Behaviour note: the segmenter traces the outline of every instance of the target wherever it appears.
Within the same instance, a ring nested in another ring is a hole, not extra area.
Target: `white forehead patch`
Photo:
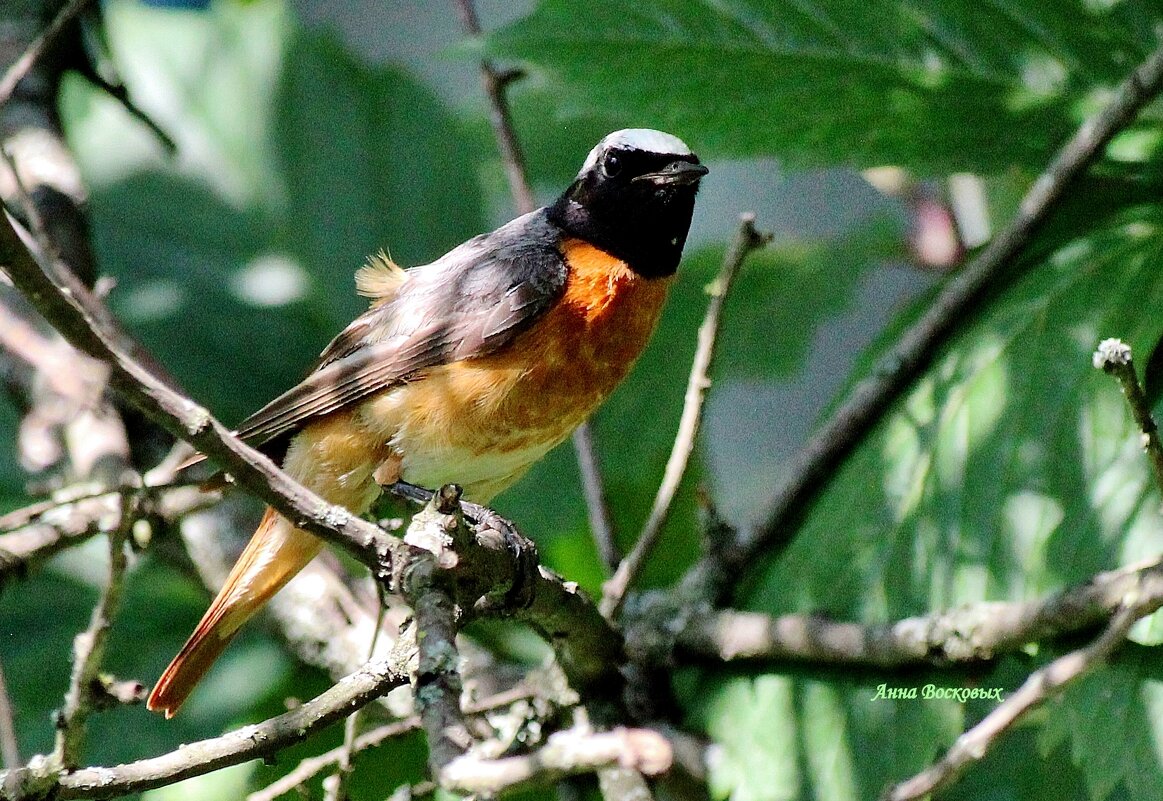
[[[580,171],[579,176],[595,166],[601,154],[612,148],[638,150],[666,155],[687,156],[693,154],[684,142],[671,134],[651,129],[623,129],[612,133],[603,138],[590,152]]]

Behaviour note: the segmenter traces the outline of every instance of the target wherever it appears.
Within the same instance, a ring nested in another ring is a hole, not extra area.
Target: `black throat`
[[[644,187],[638,191],[596,191],[580,178],[547,210],[549,219],[569,234],[590,243],[624,261],[634,272],[647,278],[658,278],[675,274],[679,264],[691,221],[697,189],[695,185],[675,186],[656,189]]]

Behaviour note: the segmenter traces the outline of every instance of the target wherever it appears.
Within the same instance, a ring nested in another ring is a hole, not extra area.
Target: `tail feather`
[[[318,554],[323,543],[311,534],[295,528],[269,507],[254,535],[227,578],[221,590],[186,643],[164,672],[148,698],[147,707],[152,711],[162,711],[168,719],[172,717],[241,627],[280,589]]]

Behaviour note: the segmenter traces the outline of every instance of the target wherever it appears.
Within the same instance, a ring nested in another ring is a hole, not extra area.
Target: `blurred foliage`
[[[298,379],[324,344],[362,307],[350,276],[368,254],[384,248],[405,265],[425,262],[490,225],[489,201],[505,193],[493,146],[480,110],[455,109],[401,64],[368,65],[327,31],[305,30],[278,0],[220,0],[198,9],[114,0],[103,5],[107,40],[133,97],[179,145],[173,158],[124,109],[77,77],[66,84],[61,107],[91,193],[94,238],[103,271],[117,278],[113,307],[191,392],[228,423],[237,420]],[[876,622],[962,603],[1032,598],[1161,551],[1160,503],[1114,382],[1091,369],[1089,354],[1102,336],[1121,336],[1146,365],[1163,333],[1161,116],[1156,106],[1113,144],[1095,179],[1080,184],[1028,251],[1017,275],[963,322],[953,340],[830,482],[785,555],[756,565],[742,584],[741,603],[768,612],[805,611]],[[531,75],[513,89],[515,121],[537,186],[560,191],[595,140],[613,128],[644,124],[673,130],[705,157],[765,157],[800,166],[895,164],[922,176],[972,170],[986,174],[995,223],[1076,125],[1151,47],[1163,4],[1154,0],[969,3],[958,0],[768,4],[743,0],[542,1],[529,16],[454,54],[490,53],[525,64]],[[1014,687],[1060,649],[1056,645],[957,671],[683,670],[674,679],[687,722],[711,737],[713,795],[749,801],[867,798],[932,759],[993,703],[876,699],[877,685]],[[1137,645],[1041,711],[943,798],[1159,798],[1163,709],[1157,623],[1136,627]],[[716,385],[766,388],[807,375],[821,329],[853,312],[868,277],[903,252],[898,222],[880,216],[831,240],[784,240],[749,261],[728,307]],[[723,246],[712,244],[689,252],[664,320],[637,370],[595,420],[613,513],[624,548],[646,516],[673,437],[698,325]],[[0,593],[0,656],[15,700],[23,753],[46,749],[67,675],[71,637],[84,627],[101,573],[101,542],[93,542]],[[285,697],[309,697],[325,678],[296,666],[259,626],[251,626],[173,722],[127,708],[94,719],[87,758],[99,764],[138,758],[280,711]],[[118,676],[155,677],[202,612],[206,595],[187,575],[146,555],[135,564],[106,667]],[[591,590],[602,582],[569,447],[556,450],[497,504],[538,540],[552,566]],[[698,549],[692,489],[699,483],[767,488],[775,477],[715,475],[703,461],[691,473],[646,579],[659,584],[679,575]],[[147,795],[152,799],[237,797],[339,741],[334,729],[263,766],[250,766]],[[424,743],[415,737],[359,757],[352,797],[375,800],[423,772]],[[921,306],[901,308],[849,379],[865,374]],[[24,503],[23,478],[7,454],[0,463],[0,509]],[[790,424],[736,412],[729,422],[759,432]],[[16,417],[0,407],[0,431],[12,432]]]

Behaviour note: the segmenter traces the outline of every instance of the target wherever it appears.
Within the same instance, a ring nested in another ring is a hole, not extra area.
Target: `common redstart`
[[[628,129],[609,134],[589,154],[575,180],[554,203],[468,241],[432,263],[404,271],[385,257],[374,258],[355,275],[358,291],[371,299],[371,306],[327,346],[310,376],[241,423],[237,436],[273,455],[283,454],[282,466],[289,474],[327,500],[362,515],[386,485],[401,480],[428,488],[458,482],[467,498],[483,504],[509,486],[589,416],[628,373],[655,328],[684,247],[700,180],[708,171],[684,143],[672,135],[648,129]],[[322,542],[269,509],[199,625],[152,690],[147,708],[172,716],[243,624],[321,550]]]

